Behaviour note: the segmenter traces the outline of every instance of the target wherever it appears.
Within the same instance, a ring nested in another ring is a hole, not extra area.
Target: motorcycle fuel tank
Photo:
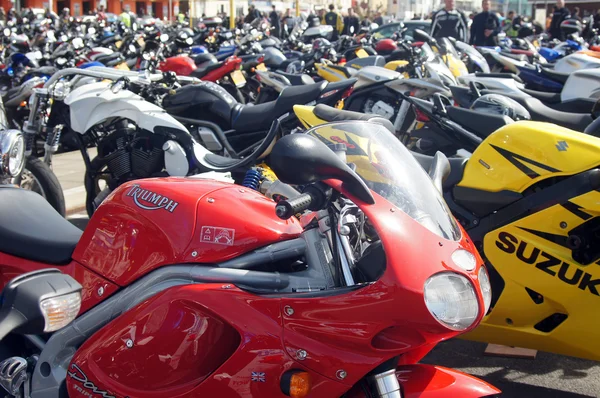
[[[164,62],[161,62],[159,69],[164,72],[169,71],[175,72],[177,75],[188,76],[195,70],[198,69],[193,59],[185,55],[176,56],[167,58]]]
[[[257,192],[237,185],[209,180],[171,177],[173,178],[136,180],[122,185],[109,196],[93,215],[73,255],[74,260],[120,286],[127,286],[142,276],[164,265],[190,263],[216,264],[271,243],[296,237],[302,232],[298,222],[292,219],[286,221],[278,219],[275,213],[275,203]]]

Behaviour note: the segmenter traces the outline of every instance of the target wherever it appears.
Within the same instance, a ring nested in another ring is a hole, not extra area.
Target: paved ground
[[[454,368],[477,376],[503,390],[503,397],[536,398],[557,398],[600,397],[600,363],[539,352],[535,360],[492,357],[483,356],[485,344],[455,339],[441,344],[437,347],[425,358],[424,362]],[[83,161],[79,152],[72,152],[55,156],[54,169],[64,190],[67,208],[71,221],[80,228],[84,229],[88,219],[83,209],[85,194],[83,183]]]
[[[53,159],[53,169],[59,180],[63,189],[67,211],[68,215],[85,208],[85,189],[83,185],[84,181],[84,166],[83,159],[79,151],[74,151],[55,155]],[[91,159],[96,155],[96,148],[89,148],[88,152]]]

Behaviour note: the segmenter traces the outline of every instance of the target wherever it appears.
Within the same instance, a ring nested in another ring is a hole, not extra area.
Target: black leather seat
[[[375,114],[366,114],[358,112],[344,110],[340,110],[336,108],[321,104],[318,104],[313,111],[314,115],[320,119],[329,122],[352,121],[356,120],[363,121],[372,121],[381,124],[393,133],[394,131],[394,126],[389,120]]]
[[[543,102],[549,104],[555,104],[561,102],[561,94],[559,93],[544,92],[535,90],[526,89],[522,89],[523,92],[533,97],[538,99]]]
[[[291,86],[285,88],[276,100],[262,104],[251,106],[238,104],[233,108],[231,116],[231,128],[238,133],[249,132],[256,132],[268,130],[274,120],[287,112],[293,111],[293,105],[303,105],[316,100],[327,85],[326,81],[309,85]]]
[[[311,76],[304,74],[294,74],[278,71],[277,73],[285,77],[289,80],[292,85],[301,85],[314,84],[315,82]]]
[[[525,107],[529,111],[532,120],[552,123],[578,131],[583,132],[586,128],[593,120],[590,114],[564,112],[555,110],[543,104],[539,99],[515,94],[502,93],[504,95],[513,99]],[[494,93],[491,90],[482,90],[481,93],[483,94]]]
[[[563,73],[554,71],[554,70],[542,67],[541,69],[541,73],[547,77],[553,80],[564,84],[567,80],[570,75],[569,73]]]
[[[448,158],[451,168],[450,172],[447,178],[443,181],[442,186],[443,190],[446,191],[452,188],[458,184],[462,179],[464,174],[464,170],[468,161],[468,158]],[[415,158],[424,169],[428,173],[434,158],[435,157],[417,153],[412,151],[411,152]]]
[[[201,78],[205,76],[208,73],[212,71],[220,68],[223,64],[223,62],[217,62],[219,63],[209,64],[202,68],[198,68],[191,73],[190,76],[192,77]]]
[[[463,127],[484,139],[488,137],[493,132],[506,125],[514,122],[511,118],[504,116],[488,114],[473,110],[455,107],[447,107],[446,109],[447,113],[451,120],[455,121]]]
[[[10,187],[0,187],[0,194],[0,251],[14,256],[55,265],[66,264],[70,262],[72,254],[83,232],[60,216],[44,198],[38,194],[31,191]]]

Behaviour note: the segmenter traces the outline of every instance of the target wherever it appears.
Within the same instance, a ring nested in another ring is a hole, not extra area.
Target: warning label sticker
[[[230,246],[234,244],[235,230],[226,228],[210,226],[203,226],[201,229],[201,239],[200,237],[202,243],[210,243]]]

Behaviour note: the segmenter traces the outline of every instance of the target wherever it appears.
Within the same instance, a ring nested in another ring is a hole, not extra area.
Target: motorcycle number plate
[[[360,48],[362,49],[358,49],[355,54],[359,58],[364,58],[369,56],[367,52],[364,49]]]
[[[267,69],[265,65],[263,64],[265,63],[261,63],[256,66],[256,70],[263,71],[267,71]]]
[[[244,76],[240,70],[234,70],[230,75],[231,79],[235,85],[239,87],[244,85],[246,82],[246,80]]]
[[[115,45],[117,49],[120,49],[122,44],[122,41],[118,41],[114,43],[116,44]]]
[[[143,47],[145,43],[144,39],[141,37],[140,37],[136,40],[138,44],[141,47]]]

